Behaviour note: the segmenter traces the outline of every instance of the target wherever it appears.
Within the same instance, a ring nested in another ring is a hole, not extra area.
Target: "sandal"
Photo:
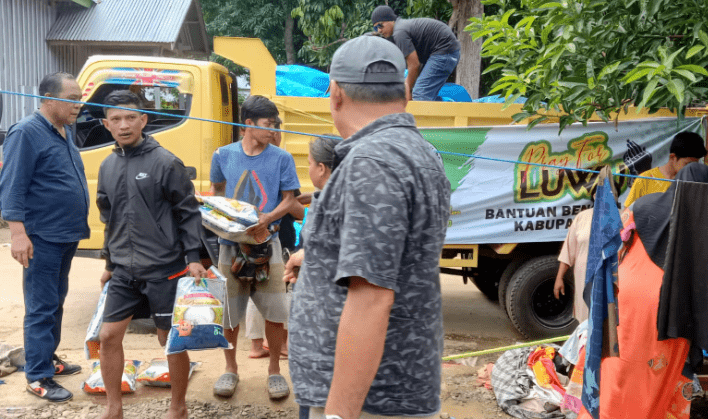
[[[231,397],[234,393],[239,380],[238,374],[232,373],[223,373],[218,379],[214,385],[213,391],[214,395],[218,396],[227,397]]]
[[[268,377],[267,386],[270,399],[278,399],[286,397],[290,394],[290,390],[287,382],[285,378],[280,374],[273,374]]]

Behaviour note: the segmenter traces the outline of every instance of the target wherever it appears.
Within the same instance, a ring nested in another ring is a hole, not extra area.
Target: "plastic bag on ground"
[[[233,348],[223,334],[224,310],[223,302],[225,297],[226,278],[213,266],[208,271],[208,277],[197,281],[192,277],[179,278],[172,317],[172,325],[168,335],[165,354],[170,355],[180,353],[186,350],[227,349]]]
[[[94,361],[91,372],[88,379],[84,382],[83,387],[84,392],[91,394],[106,394],[105,385],[101,374],[100,361]],[[123,374],[121,380],[121,393],[133,393],[136,389],[136,382],[137,370],[141,363],[140,361],[134,360],[125,361]]]
[[[96,310],[89,324],[85,340],[85,347],[84,347],[86,359],[99,359],[100,341],[100,337],[99,337],[104,311],[106,297],[109,283],[107,282],[102,291],[99,298]]]
[[[149,386],[162,387],[171,387],[168,361],[165,359],[152,359],[147,368],[137,376],[137,381]],[[190,362],[190,367],[188,377],[189,380],[195,368],[202,364],[198,362]]]

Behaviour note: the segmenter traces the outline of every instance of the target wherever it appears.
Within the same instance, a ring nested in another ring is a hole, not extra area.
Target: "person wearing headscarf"
[[[671,227],[672,214],[683,186],[692,182],[708,183],[708,167],[698,163],[691,163],[680,171],[666,192],[647,195],[640,198],[622,213],[623,228],[621,233],[623,246],[619,253],[618,284],[618,303],[619,323],[617,329],[619,356],[603,358],[601,366],[600,381],[599,419],[663,419],[668,418],[689,419],[691,398],[693,391],[691,379],[692,374],[686,363],[691,342],[684,337],[674,337],[660,340],[657,323],[662,285],[666,281],[664,272]],[[593,418],[583,406],[578,419],[588,419]],[[682,220],[685,224],[700,220]],[[704,191],[708,191],[708,185],[704,185]],[[681,308],[672,306],[675,311]]]

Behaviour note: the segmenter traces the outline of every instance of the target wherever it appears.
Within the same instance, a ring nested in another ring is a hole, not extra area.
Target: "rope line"
[[[522,165],[528,165],[546,167],[565,170],[585,172],[599,174],[600,171],[588,169],[560,166],[541,163],[525,162],[516,160],[512,160],[497,158],[481,156],[470,154],[451,152],[437,150],[438,154],[443,154],[473,158],[478,158],[484,160],[517,164]],[[665,179],[636,175],[617,173],[612,173],[613,176],[619,176],[631,178],[655,180],[659,181],[676,182],[676,179]]]
[[[190,119],[205,122],[215,123],[229,125],[237,127],[251,128],[302,135],[309,136],[317,136],[313,134],[287,130],[243,124],[239,123],[209,119],[185,115],[178,115],[155,111],[140,109],[140,113],[150,114],[158,116],[166,116],[172,118]],[[35,98],[46,100],[52,100],[70,103],[122,110],[136,111],[136,109],[127,107],[109,105],[90,102],[85,102],[68,99],[41,96],[32,94],[0,90],[0,94],[5,94]],[[339,140],[341,138],[332,136],[327,138]],[[319,136],[327,137],[328,136],[320,135]]]
[[[172,118],[190,119],[205,122],[229,125],[236,127],[251,128],[307,136],[316,136],[340,140],[340,137],[314,134],[296,131],[257,126],[225,121],[216,120],[185,115],[176,115],[162,112],[146,110],[141,109],[140,112],[159,116],[166,116]],[[482,156],[470,154],[451,152],[437,150],[437,153],[454,156],[485,160],[522,165],[530,165],[564,170],[585,172],[597,174],[601,172],[595,170],[562,166],[540,163],[536,163]],[[4,94],[36,98],[44,100],[53,100],[70,103],[107,108],[123,110],[135,111],[135,108],[116,106],[58,98],[35,95],[33,94],[0,90],[0,94]],[[676,179],[663,179],[630,174],[616,173],[612,173],[613,176],[619,176],[638,179],[645,179],[657,181],[676,182]],[[287,110],[292,110],[291,108],[283,106]],[[318,119],[324,119],[314,116]]]
[[[507,346],[484,350],[448,356],[442,358],[442,361],[448,361],[465,358],[474,357],[515,349],[533,346],[548,343],[552,343],[560,341],[565,341],[569,339],[571,335],[570,335],[540,340]]]

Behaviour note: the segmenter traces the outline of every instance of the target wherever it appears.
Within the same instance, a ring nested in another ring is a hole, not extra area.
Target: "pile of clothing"
[[[0,377],[8,375],[24,367],[25,363],[25,353],[23,347],[16,347],[0,342]]]
[[[587,340],[587,322],[582,322],[562,348],[552,344],[513,349],[506,352],[497,360],[492,371],[491,382],[498,404],[504,412],[514,417],[526,419],[576,418],[580,411],[583,367],[584,360],[579,355]]]

